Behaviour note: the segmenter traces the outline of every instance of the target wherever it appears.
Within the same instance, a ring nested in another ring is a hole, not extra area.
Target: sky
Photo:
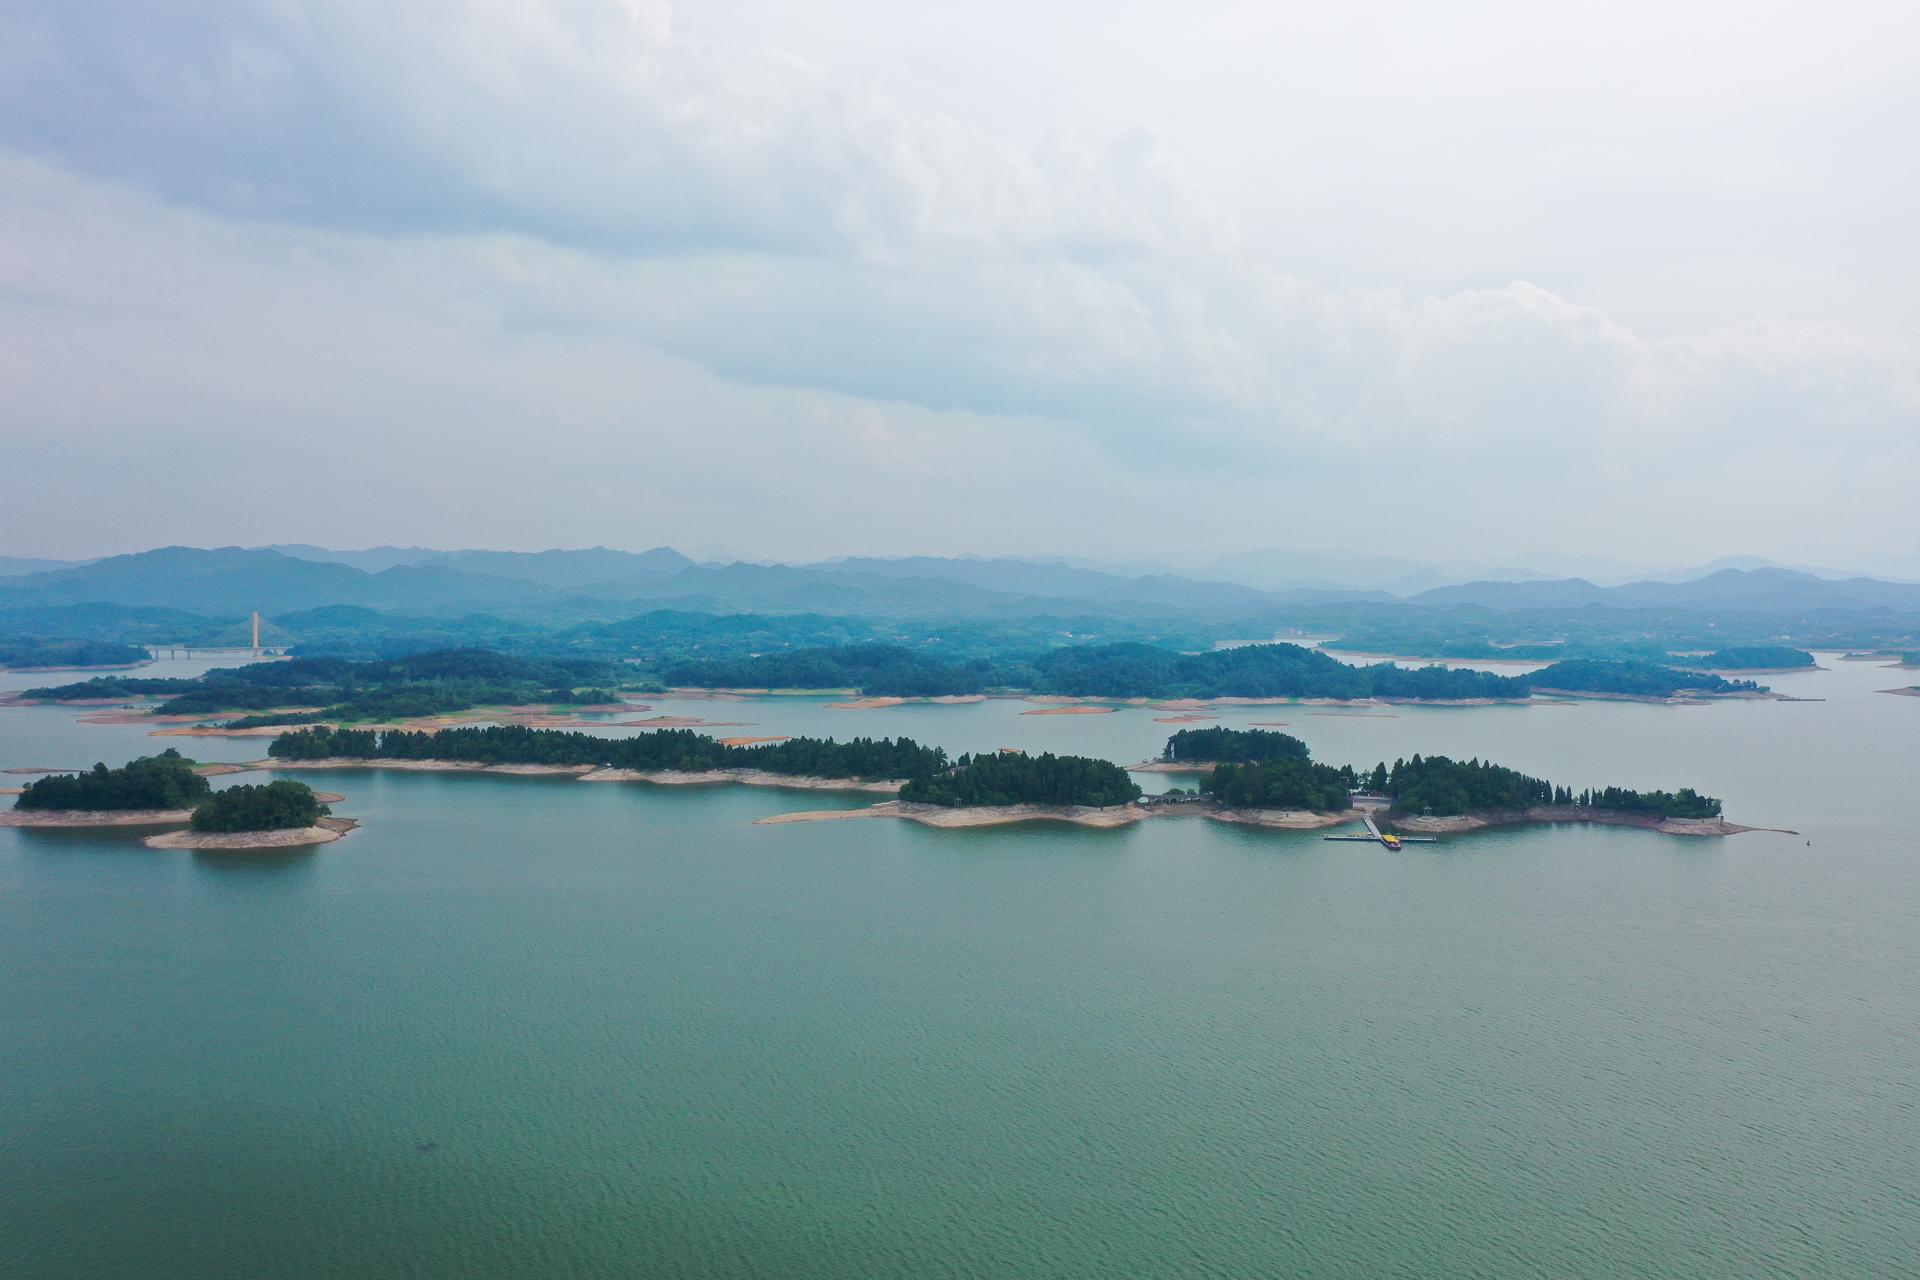
[[[1796,563],[1868,564],[1920,548],[1920,76],[1920,10],[1896,4],[1080,4],[586,0],[0,1],[0,554],[78,558],[162,544],[678,545],[700,554],[795,559],[841,554],[1050,554],[1193,563],[1269,545],[1434,560],[1554,553],[1673,565],[1740,552]]]

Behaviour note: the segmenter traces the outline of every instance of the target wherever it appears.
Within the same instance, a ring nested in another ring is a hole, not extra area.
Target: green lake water
[[[1415,751],[1487,756],[1572,785],[1693,785],[1725,797],[1734,820],[1799,830],[1708,841],[1581,826],[1485,833],[1406,853],[1181,819],[1104,833],[1045,826],[946,833],[888,821],[752,826],[758,816],[865,800],[758,789],[583,785],[566,780],[357,772],[301,776],[343,793],[363,828],[334,846],[281,855],[152,853],[132,833],[0,831],[0,1275],[30,1277],[1854,1276],[1920,1274],[1920,786],[1920,701],[1876,694],[1915,675],[1827,659],[1828,670],[1767,681],[1820,702],[1424,709],[1370,715],[1299,706],[1234,709],[1222,723],[1285,722],[1324,759],[1365,763]],[[751,722],[729,733],[909,734],[959,751],[1011,745],[1143,759],[1173,730],[1154,710],[1035,718],[1018,702],[840,712],[818,698],[654,703],[654,712]],[[113,763],[163,744],[136,727],[78,725],[70,708],[0,708],[0,767]],[[257,740],[183,740],[202,759],[258,756]]]

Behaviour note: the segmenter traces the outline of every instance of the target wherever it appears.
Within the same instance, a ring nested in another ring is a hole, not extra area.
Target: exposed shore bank
[[[1124,827],[1153,818],[1202,818],[1230,824],[1307,832],[1359,822],[1363,816],[1360,810],[1326,811],[1221,808],[1199,804],[1144,805],[1134,804],[1104,808],[1038,805],[949,807],[891,801],[857,809],[802,811],[760,818],[755,826],[892,817],[942,829],[965,829],[1033,822],[1055,822],[1100,829]],[[1571,806],[1541,806],[1523,810],[1489,810],[1448,817],[1397,817],[1386,820],[1386,827],[1409,834],[1460,834],[1495,827],[1565,823],[1630,827],[1672,835],[1715,838],[1759,830],[1795,834],[1784,829],[1747,827],[1718,818],[1691,819]]]
[[[890,801],[859,809],[802,811],[757,819],[755,825],[765,825],[875,818],[901,819],[940,829],[962,829],[1036,822],[1055,822],[1099,829],[1119,828],[1157,817],[1200,817],[1234,824],[1293,830],[1314,830],[1359,821],[1359,812],[1327,813],[1299,810],[1256,810],[1222,809],[1198,806],[1150,806],[1132,804],[1100,808],[1077,806],[1031,805],[950,807]]]
[[[193,810],[45,810],[16,808],[0,811],[0,827],[25,828],[85,828],[163,826],[183,826],[191,822]]]
[[[235,832],[211,832],[177,831],[146,837],[142,843],[153,849],[227,850],[238,851],[308,847],[337,841],[359,825],[354,820],[329,817],[310,827],[263,831]]]

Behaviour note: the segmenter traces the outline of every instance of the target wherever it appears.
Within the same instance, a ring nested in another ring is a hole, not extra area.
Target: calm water
[[[1920,701],[1873,694],[1913,675],[1839,663],[1773,683],[1821,703],[1402,710],[1391,718],[1263,706],[1228,721],[1285,721],[1326,759],[1370,761],[1418,750],[1488,755],[1570,783],[1693,784],[1727,797],[1733,818],[1801,830],[1711,843],[1582,827],[1481,835],[1406,854],[1184,820],[1103,833],[1045,828],[943,833],[885,822],[752,827],[755,816],[847,800],[744,789],[677,790],[484,777],[327,774],[365,828],[339,844],[296,856],[156,854],[125,834],[0,831],[0,1274],[40,1277],[603,1276],[1778,1276],[1920,1274],[1920,983],[1914,976],[1920,921]],[[1011,745],[1143,758],[1173,729],[1151,713],[1028,717],[1018,703],[851,712],[783,698],[734,704],[655,702],[656,711],[753,722],[738,733],[908,733],[959,750]],[[0,710],[0,767],[119,760],[163,742],[48,708]],[[188,740],[201,758],[252,756],[259,743]]]

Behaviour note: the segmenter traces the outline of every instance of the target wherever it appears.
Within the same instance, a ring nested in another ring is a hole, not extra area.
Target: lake
[[[890,821],[754,826],[758,816],[865,800],[760,789],[587,785],[557,779],[344,772],[302,776],[343,793],[363,828],[339,843],[292,855],[153,853],[127,833],[0,830],[0,1274],[38,1277],[609,1276],[1761,1276],[1913,1274],[1920,1270],[1920,956],[1920,701],[1875,693],[1917,677],[1823,654],[1824,671],[1764,679],[1810,701],[1451,708],[1238,707],[1210,724],[1284,723],[1323,760],[1367,765],[1418,751],[1490,758],[1569,785],[1692,786],[1724,798],[1733,821],[1799,831],[1699,841],[1607,827],[1482,832],[1401,854],[1299,834],[1168,819],[1108,832],[1046,826],[943,832]],[[1144,759],[1175,729],[1159,710],[1039,717],[1022,701],[838,711],[823,697],[650,701],[654,713],[747,723],[719,734],[908,735],[962,752],[1008,746]],[[251,759],[260,740],[151,739],[140,726],[80,725],[72,708],[0,708],[0,768],[118,763],[172,741],[199,759]]]

